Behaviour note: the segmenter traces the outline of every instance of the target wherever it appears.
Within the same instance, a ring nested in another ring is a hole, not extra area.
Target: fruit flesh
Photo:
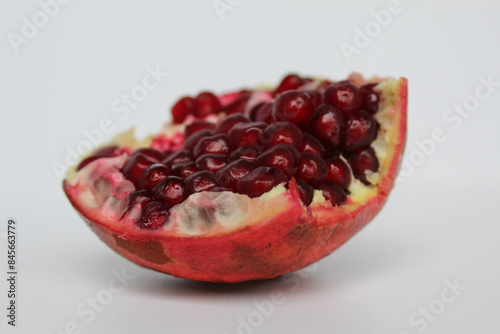
[[[315,191],[311,205],[304,207],[293,181],[287,187],[279,185],[260,197],[249,199],[244,195],[227,192],[216,193],[208,192],[192,194],[187,200],[171,209],[168,223],[161,229],[144,231],[134,224],[139,210],[132,210],[120,221],[125,196],[134,190],[133,184],[124,178],[119,171],[125,162],[127,156],[111,157],[94,162],[93,167],[69,175],[64,185],[68,197],[90,226],[104,242],[124,256],[141,265],[177,276],[198,280],[220,282],[233,282],[274,277],[303,267],[327,255],[351,237],[379,211],[392,187],[404,145],[406,130],[406,79],[384,81],[378,88],[383,97],[382,112],[375,115],[381,126],[380,134],[372,145],[380,161],[379,171],[366,176],[375,186],[365,186],[360,181],[352,182],[349,188],[351,194],[344,205],[334,207],[324,199],[320,191]],[[138,143],[132,138],[120,137],[119,144],[137,148],[148,143]],[[360,85],[366,82],[355,76],[350,79]],[[94,170],[101,170],[101,176],[91,175]],[[231,211],[229,207],[238,207],[237,211]],[[212,205],[216,210],[207,210]],[[102,180],[102,173],[108,176]]]

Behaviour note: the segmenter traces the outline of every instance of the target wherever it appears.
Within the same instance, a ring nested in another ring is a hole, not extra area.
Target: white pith
[[[164,235],[189,236],[221,234],[231,232],[270,219],[278,213],[286,211],[292,204],[290,192],[282,183],[260,197],[252,199],[245,195],[229,192],[205,192],[192,194],[182,203],[170,209],[169,221],[155,232]],[[67,180],[71,186],[78,185],[80,190],[75,200],[92,210],[97,210],[104,223],[111,226],[128,225],[132,228],[140,213],[140,208],[136,207],[126,212],[126,196],[135,190],[134,185],[123,177],[120,170],[127,158],[127,154],[118,157],[98,159],[77,172],[75,167],[68,171]],[[367,178],[372,185],[367,186],[352,176],[352,180],[349,189],[350,194],[346,203],[332,209],[341,212],[348,212],[355,209],[361,204],[376,196],[381,178],[387,174],[391,157],[388,149],[395,137],[397,129],[394,125],[394,102],[393,97],[397,94],[398,80],[388,79],[381,82],[375,89],[381,93],[381,104],[375,117],[380,125],[379,134],[371,145],[375,151],[380,165],[378,173],[367,172]],[[115,137],[107,146],[112,145],[127,146],[133,149],[150,146],[154,135],[141,140],[136,139],[132,129]],[[175,136],[184,130],[185,125],[165,125],[160,133],[167,137]],[[332,205],[324,198],[321,191],[315,190],[311,207]],[[213,222],[207,221],[207,209],[209,215],[214,217]],[[211,116],[213,122],[218,122],[218,116]],[[262,100],[255,98],[252,102],[256,104]]]

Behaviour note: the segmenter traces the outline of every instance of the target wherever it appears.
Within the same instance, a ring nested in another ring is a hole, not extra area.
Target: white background
[[[0,278],[1,331],[11,333],[61,333],[73,322],[79,327],[76,333],[237,333],[240,319],[256,326],[239,330],[243,333],[499,333],[498,317],[500,293],[498,195],[500,187],[499,166],[500,86],[459,124],[444,121],[445,110],[472,98],[481,76],[500,83],[500,26],[498,1],[401,1],[402,9],[349,63],[340,50],[340,43],[353,43],[357,27],[362,29],[373,20],[370,11],[386,9],[389,1],[243,1],[220,19],[211,1],[71,1],[15,51],[8,36],[21,35],[24,16],[30,20],[41,10],[38,2],[9,0],[0,4],[0,137],[1,269],[6,273],[6,220],[12,216],[18,220],[19,246],[18,327],[6,326],[6,279]],[[114,133],[137,124],[140,135],[157,130],[169,117],[167,110],[178,96],[208,88],[217,92],[264,83],[276,83],[289,71],[341,80],[354,70],[366,75],[405,76],[409,79],[409,136],[406,154],[419,164],[403,183],[398,184],[383,211],[365,229],[335,253],[304,271],[266,282],[220,285],[192,282],[163,275],[135,266],[108,249],[83,223],[65,197],[51,164],[65,161],[67,146],[75,148],[85,138],[82,131],[96,129],[103,118],[113,119]],[[148,66],[169,72],[170,76],[123,120],[111,108],[112,102],[141,83]],[[77,308],[89,298],[104,295],[115,270],[135,277],[93,318],[77,314]],[[442,312],[427,322],[419,313],[430,305],[438,308],[446,279],[466,287]],[[424,157],[415,141],[428,139],[436,127],[443,130],[447,138]],[[279,290],[285,295],[283,303],[274,305],[271,314],[262,315],[254,303],[270,303],[272,294]],[[417,324],[408,322],[416,311]]]

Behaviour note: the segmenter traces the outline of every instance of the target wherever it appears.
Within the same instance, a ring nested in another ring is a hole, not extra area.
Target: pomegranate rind
[[[121,191],[100,202],[96,200],[94,208],[82,199],[82,188],[88,185],[69,179],[64,181],[63,187],[71,203],[89,226],[107,245],[126,258],[142,266],[175,276],[199,281],[220,282],[237,282],[273,278],[304,267],[328,255],[348,240],[373,219],[383,206],[394,184],[400,164],[406,140],[407,96],[407,79],[377,79],[366,81],[358,75],[353,75],[349,79],[359,85],[369,82],[377,82],[384,101],[388,125],[382,139],[386,145],[383,150],[375,148],[380,164],[376,185],[367,187],[354,183],[353,187],[363,188],[359,196],[349,196],[347,203],[334,208],[319,192],[315,192],[313,201],[308,208],[302,204],[294,180],[289,181],[288,190],[283,190],[269,200],[259,198],[247,200],[267,201],[272,204],[259,209],[264,212],[257,221],[250,221],[251,214],[235,227],[226,229],[215,229],[201,233],[190,235],[176,228],[147,231],[134,226],[131,221],[117,219],[116,215],[103,215],[103,212],[119,212],[120,210],[102,210],[102,206],[123,205],[125,196],[134,189],[129,181],[121,180],[117,172],[125,160],[115,159],[115,165],[110,166],[110,181],[119,184]],[[137,144],[129,143],[131,147]]]

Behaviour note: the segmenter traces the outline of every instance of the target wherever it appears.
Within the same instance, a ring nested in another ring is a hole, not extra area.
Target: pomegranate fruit
[[[106,146],[83,158],[78,166],[70,169],[63,183],[64,190],[71,203],[98,237],[121,255],[142,266],[187,279],[216,282],[235,282],[271,278],[302,268],[330,254],[366,225],[382,208],[393,186],[404,149],[406,137],[407,80],[390,78],[366,80],[357,73],[340,82],[306,78],[293,74],[284,78],[276,89],[242,90],[220,95],[205,91],[194,97],[183,97],[172,108],[173,124],[167,124],[160,133],[142,140],[135,139],[130,131],[119,135]]]

